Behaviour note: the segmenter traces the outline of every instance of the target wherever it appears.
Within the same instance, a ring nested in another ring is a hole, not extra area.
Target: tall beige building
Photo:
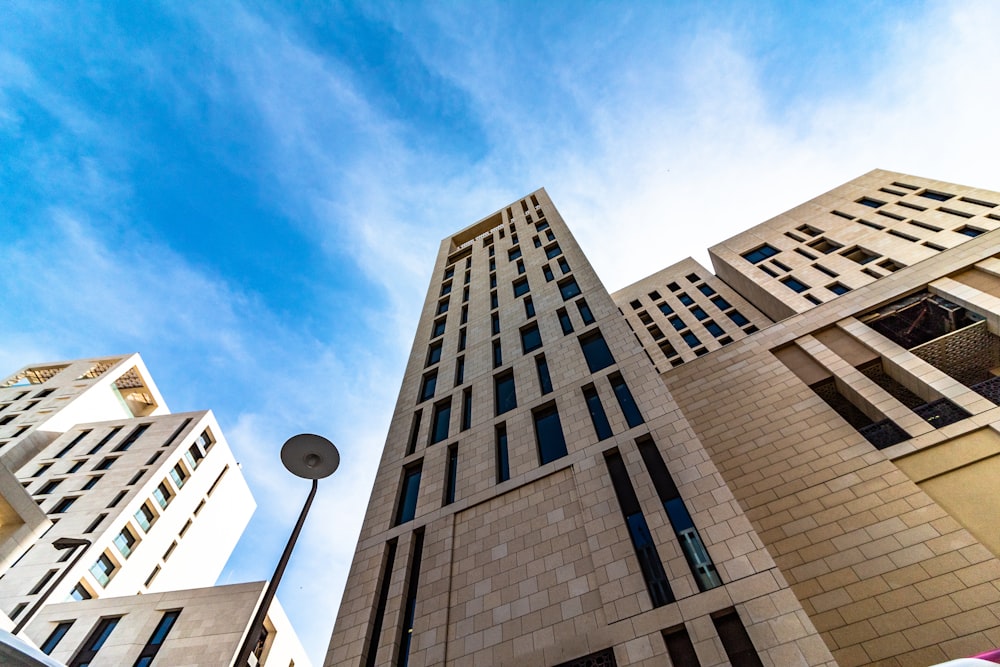
[[[542,189],[442,241],[326,661],[326,665],[900,665],[923,665],[1000,646],[1000,544],[994,523],[1000,511],[995,485],[1000,469],[1000,277],[999,194],[877,170],[711,248],[715,275],[688,259],[609,295]]]

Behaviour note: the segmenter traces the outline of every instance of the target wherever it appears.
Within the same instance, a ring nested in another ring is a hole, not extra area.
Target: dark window
[[[666,303],[661,303],[658,307],[664,315],[669,315],[674,312],[672,308]]]
[[[507,431],[505,424],[500,424],[495,428],[496,440],[496,458],[497,484],[510,479]]]
[[[508,252],[509,261],[512,261],[521,257],[522,255],[521,250],[518,245],[517,247],[511,248]]]
[[[453,503],[456,497],[458,458],[457,445],[454,444],[449,446],[446,470],[446,483],[444,501],[445,505]]]
[[[705,591],[720,586],[722,582],[687,509],[654,441],[648,436],[644,436],[637,441],[639,450],[655,489],[666,511],[669,520],[691,570],[701,591]]]
[[[585,299],[579,299],[576,303],[582,319],[585,325],[588,325],[594,323],[595,319]]]
[[[781,280],[781,281],[785,286],[794,291],[800,293],[806,291],[810,287],[792,277],[787,277]]]
[[[92,489],[101,478],[101,476],[91,476],[88,480],[81,488],[81,490],[88,490]]]
[[[65,635],[74,622],[71,621],[59,623],[49,636],[40,646],[40,650],[47,655],[51,654],[60,641]]]
[[[621,374],[615,373],[609,377],[612,388],[625,417],[627,423],[630,428],[637,426],[644,422],[643,418],[640,413],[631,393]]]
[[[557,312],[561,328],[564,334],[572,333],[574,329],[570,318],[565,308],[559,308]]]
[[[522,277],[512,283],[513,289],[513,293],[515,297],[519,297],[528,293],[530,289],[527,278],[526,277]]]
[[[36,493],[38,495],[44,495],[51,494],[58,486],[62,480],[51,480],[43,485]]]
[[[531,296],[530,295],[525,297],[523,301],[524,303],[525,314],[527,318],[535,317],[535,310]]]
[[[680,331],[688,327],[687,326],[682,319],[676,316],[668,317],[668,321],[672,326],[675,330]]]
[[[454,266],[450,266],[446,268],[444,275],[444,279],[449,279],[453,277],[454,275]]]
[[[61,458],[67,454],[72,448],[93,431],[88,429],[80,432],[74,439],[59,451],[53,458]],[[104,440],[100,441],[102,445],[122,428],[120,426],[113,429],[109,435]],[[13,419],[17,415],[12,415],[9,419]]]
[[[365,661],[366,667],[374,667],[376,663],[377,651],[380,639],[388,597],[397,545],[397,538],[387,542],[386,555],[380,576],[379,591],[374,620],[369,637]]]
[[[583,335],[578,338],[579,342],[590,372],[594,373],[615,363],[613,356],[600,330],[595,330]]]
[[[410,434],[407,447],[407,455],[414,453],[418,438],[422,415],[422,410],[417,410],[414,415],[411,425]]]
[[[490,296],[490,306],[491,310],[498,308],[498,295],[496,291],[491,291]]]
[[[459,356],[456,361],[455,382],[455,386],[458,386],[464,383],[465,360],[464,356]]]
[[[166,483],[160,483],[153,491],[153,496],[157,501],[161,508],[166,508],[172,498],[172,494],[165,484]]]
[[[700,345],[700,341],[696,335],[693,332],[687,331],[681,334],[684,341],[692,348],[698,347]]]
[[[153,660],[179,616],[181,610],[174,610],[165,612],[132,667],[148,667],[152,664]]]
[[[468,319],[468,305],[463,305],[461,310],[460,319],[460,324],[463,325],[467,323]]]
[[[926,190],[917,194],[922,197],[938,201],[946,201],[952,198],[954,195],[949,194],[930,190]]]
[[[543,465],[562,457],[567,454],[566,444],[558,412],[554,402],[533,412],[534,426],[540,462]]]
[[[525,267],[524,262],[521,260],[517,260],[516,264],[517,272],[520,276],[520,274],[524,274],[526,270]]]
[[[526,354],[543,346],[538,326],[535,323],[520,330],[521,339],[523,352]]]
[[[107,506],[108,508],[112,508],[117,506],[125,497],[128,493],[126,491],[122,491],[117,494]]]
[[[436,388],[437,376],[437,370],[424,375],[422,379],[421,390],[419,396],[418,403],[432,398],[434,396]]]
[[[498,313],[491,313],[491,335],[498,335],[500,332],[500,322]]]
[[[544,277],[547,282],[554,280],[554,275],[552,271],[550,266],[547,264],[542,267]]]
[[[565,274],[569,273],[571,270],[569,265],[567,261],[564,257],[559,257],[557,262],[562,273]]]
[[[439,336],[444,334],[446,325],[446,321],[445,317],[435,321],[433,325],[432,334],[432,338]]]
[[[440,296],[446,295],[450,293],[452,288],[451,280],[443,284],[440,292]]]
[[[633,487],[630,481],[628,472],[620,453],[616,449],[605,453],[605,460],[622,513],[653,605],[658,608],[675,600],[656,548]]]
[[[562,253],[561,249],[557,243],[546,247],[545,250],[546,257],[549,259],[553,259]]]
[[[398,503],[395,521],[395,526],[410,521],[414,518],[417,503],[421,472],[421,464],[419,463],[404,470],[400,497]]]
[[[447,312],[449,307],[449,299],[444,299],[438,303],[436,314],[441,315]]]
[[[533,243],[535,248],[541,247],[542,243],[538,236],[534,236],[533,239]]]
[[[980,235],[985,231],[966,225],[956,230],[959,233],[971,237],[975,237]]]
[[[29,591],[28,595],[34,595],[40,592],[50,580],[54,577],[58,570],[48,570]]]
[[[711,296],[715,294],[715,290],[706,284],[698,286],[699,291],[700,291],[706,296]]]
[[[492,342],[493,368],[497,368],[503,364],[502,353],[502,348],[500,339],[495,339]]]
[[[434,405],[431,429],[431,434],[430,445],[444,440],[448,437],[450,420],[451,400],[450,398]]]
[[[827,285],[827,289],[836,294],[841,295],[847,293],[851,289],[841,283],[836,282],[829,285]]]
[[[863,197],[856,202],[869,207],[878,208],[886,204],[885,202],[868,197]]]
[[[498,416],[517,407],[516,390],[514,376],[512,371],[508,371],[494,377],[495,399],[495,411]]]
[[[71,591],[70,596],[73,600],[80,601],[92,598],[92,595],[89,591],[82,583],[78,583]]]
[[[857,263],[862,264],[866,264],[882,256],[857,246],[854,246],[840,253],[840,254]]]
[[[71,661],[68,667],[89,667],[89,666],[116,626],[120,617],[109,618],[101,619],[83,645]]]
[[[731,320],[739,326],[743,326],[749,324],[749,320],[738,311],[735,310],[725,314],[731,319]]]
[[[681,293],[677,295],[677,296],[681,303],[686,306],[691,306],[695,301],[686,293]]]
[[[463,391],[463,400],[461,426],[461,430],[466,430],[471,427],[472,415],[472,391],[470,387]]]
[[[63,513],[69,510],[74,503],[78,497],[65,497],[58,502],[49,513]]]
[[[542,395],[552,392],[553,389],[546,359],[544,355],[539,355],[535,358],[536,364],[536,368],[539,380],[540,388]]]
[[[458,351],[462,351],[466,349],[467,343],[467,332],[466,328],[460,328],[459,334]]]
[[[720,296],[712,298],[712,303],[714,303],[716,308],[720,310],[728,310],[730,307],[729,302],[724,299]]]
[[[430,366],[436,364],[440,361],[442,352],[442,341],[437,341],[429,346],[428,351],[427,358],[425,366]]]
[[[691,313],[699,320],[707,319],[707,313],[699,306],[695,306],[690,309]]]
[[[704,323],[705,328],[715,337],[718,338],[725,335],[725,333],[721,326],[713,321],[708,321]]]
[[[765,244],[753,250],[743,253],[742,257],[751,263],[756,264],[772,256],[776,255],[779,251],[773,247],[767,244]]]
[[[540,232],[545,230],[549,228],[549,223],[544,220],[540,220],[536,225],[536,230]]]
[[[667,649],[671,664],[681,667],[700,667],[700,663],[688,633],[683,625],[663,631],[663,636]]]
[[[424,538],[424,530],[421,528],[414,532],[414,546],[408,570],[406,599],[404,605],[404,620],[402,634],[398,647],[397,660],[395,664],[401,667],[407,667],[415,620],[415,613]]]
[[[762,663],[735,609],[731,609],[716,616],[712,619],[730,662],[733,667],[762,667]]]
[[[489,276],[489,285],[491,289],[497,287],[497,278],[495,273],[491,273]]]
[[[558,283],[561,295],[564,301],[571,299],[579,295],[581,291],[574,277],[570,277]]]
[[[583,388],[583,393],[588,409],[598,440],[603,440],[612,436],[613,434],[611,427],[598,394],[595,387],[591,384]]]

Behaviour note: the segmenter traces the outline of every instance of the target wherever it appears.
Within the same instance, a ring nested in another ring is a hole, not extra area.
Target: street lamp
[[[339,467],[340,455],[334,444],[322,436],[311,434],[301,434],[292,437],[284,443],[280,453],[281,462],[288,470],[297,476],[312,480],[311,490],[301,512],[259,605],[234,663],[234,667],[246,667],[251,653],[257,642],[262,629],[266,615],[318,488],[318,480],[329,476]]]
[[[79,561],[86,552],[86,548],[80,550],[70,563],[66,566],[60,574],[14,628],[11,633],[16,636],[33,617],[60,583]],[[83,538],[61,537],[52,542],[53,547],[60,550],[69,549],[75,549],[79,547],[87,547],[91,545],[91,541]]]

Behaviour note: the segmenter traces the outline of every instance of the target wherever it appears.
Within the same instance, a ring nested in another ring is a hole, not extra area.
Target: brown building
[[[326,665],[862,665],[923,665],[1000,646],[1000,496],[993,488],[1000,475],[1000,379],[1000,272],[997,194],[877,170],[711,249],[718,278],[689,259],[609,295],[543,189],[443,240],[326,661]]]

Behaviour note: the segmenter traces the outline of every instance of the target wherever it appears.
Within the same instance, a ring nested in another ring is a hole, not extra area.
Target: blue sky
[[[304,3],[218,2],[196,3],[3,3],[0,18],[0,375],[31,362],[139,351],[173,411],[214,409],[261,506],[221,582],[267,578],[309,486],[276,466],[279,445],[292,434],[311,431],[330,437],[342,450],[343,468],[324,484],[279,595],[318,665],[325,649],[439,240],[540,186],[546,187],[610,290],[617,289],[690,254],[705,263],[704,248],[877,166],[1000,190],[997,72],[1000,68],[1000,4],[993,2],[580,2]]]

